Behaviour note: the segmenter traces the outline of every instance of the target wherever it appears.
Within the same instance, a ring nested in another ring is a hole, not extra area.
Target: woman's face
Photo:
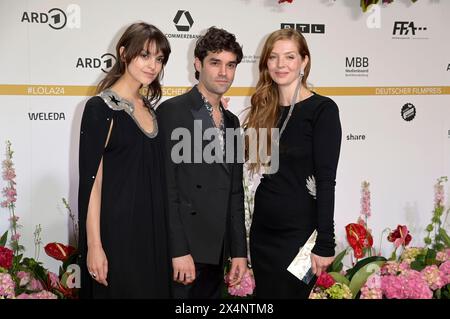
[[[275,42],[267,62],[268,71],[272,80],[280,86],[288,86],[295,82],[299,77],[300,71],[304,69],[308,61],[308,57],[302,58],[299,53],[299,49],[294,41],[287,39],[283,39]]]
[[[133,59],[127,66],[126,71],[131,78],[135,81],[145,86],[151,84],[158,76],[163,66],[164,57],[161,51],[156,51],[156,46],[154,42],[149,43],[151,44],[145,44],[140,54]]]

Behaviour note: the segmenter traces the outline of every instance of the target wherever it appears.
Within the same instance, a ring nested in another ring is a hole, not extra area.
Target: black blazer
[[[229,257],[246,257],[247,253],[244,205],[244,195],[242,181],[242,163],[237,163],[235,156],[233,163],[206,163],[202,157],[200,163],[194,163],[194,153],[201,154],[209,141],[198,142],[195,150],[194,133],[194,128],[197,124],[196,132],[204,132],[208,127],[213,127],[213,123],[196,86],[186,93],[170,99],[161,104],[156,110],[158,122],[164,145],[169,207],[169,229],[172,258],[191,254],[196,263],[216,264]],[[171,141],[171,134],[175,128],[182,128],[190,132],[192,149],[183,149],[183,155],[190,158],[190,162],[173,163],[171,156],[172,147],[180,142],[182,138]],[[230,112],[223,109],[225,128],[239,128],[239,119]],[[234,154],[237,154],[237,144],[234,142]],[[202,126],[201,131],[199,122],[194,123],[194,120],[201,120]]]

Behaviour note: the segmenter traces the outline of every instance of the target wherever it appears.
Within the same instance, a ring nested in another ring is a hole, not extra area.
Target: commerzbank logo
[[[190,30],[194,23],[194,21],[189,11],[182,10],[178,10],[173,20],[174,23],[177,30],[186,32]]]
[[[191,39],[195,39],[201,36],[197,34],[193,34],[190,32],[194,24],[193,15],[187,10],[183,10],[179,9],[175,14],[172,19],[174,27],[178,33],[166,33],[165,35],[169,38]]]
[[[66,10],[59,8],[52,8],[45,12],[39,11],[26,11],[22,12],[21,19],[21,23],[36,24],[43,24],[48,25],[51,29],[56,30],[60,30],[64,28],[75,29],[79,29],[81,26],[81,9],[79,5],[75,4],[70,4]]]

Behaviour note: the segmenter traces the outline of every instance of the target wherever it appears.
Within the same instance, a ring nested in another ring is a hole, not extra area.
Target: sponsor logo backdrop
[[[281,27],[291,27],[303,30],[310,46],[312,62],[310,85],[319,93],[332,97],[339,105],[343,131],[342,149],[337,179],[335,216],[338,246],[345,244],[344,225],[356,221],[360,210],[360,184],[364,179],[371,183],[373,216],[369,220],[377,245],[382,229],[400,224],[410,225],[413,235],[413,245],[421,244],[433,205],[433,185],[438,177],[450,174],[450,68],[449,64],[450,42],[444,40],[450,27],[450,1],[419,1],[413,5],[398,1],[386,7],[374,7],[365,14],[361,12],[358,1],[319,1],[307,0],[281,5],[276,1],[218,1],[202,0],[189,2],[178,0],[163,2],[136,0],[114,3],[105,0],[93,1],[16,0],[0,2],[0,143],[2,159],[5,140],[9,139],[13,144],[18,186],[17,212],[23,225],[22,238],[29,255],[33,254],[33,233],[35,225],[41,223],[43,242],[67,242],[72,227],[60,198],[67,197],[73,210],[77,210],[78,162],[78,138],[81,115],[85,103],[98,83],[115,61],[114,45],[128,24],[141,20],[157,25],[169,38],[173,52],[165,71],[164,99],[183,93],[195,83],[193,68],[193,52],[196,39],[211,25],[222,27],[234,33],[243,46],[244,60],[238,67],[234,84],[228,93],[231,111],[241,116],[250,101],[249,97],[256,83],[262,44],[269,33]],[[0,212],[0,233],[8,228],[8,211],[2,208]],[[56,271],[58,264],[41,253],[41,260]],[[388,254],[390,246],[386,244],[383,249]]]

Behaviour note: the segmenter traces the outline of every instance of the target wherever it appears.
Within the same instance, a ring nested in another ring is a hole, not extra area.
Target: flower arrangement
[[[1,207],[7,208],[10,214],[10,230],[8,230],[0,237],[0,299],[6,298],[10,299],[14,298],[19,299],[42,299],[75,298],[77,294],[75,274],[68,270],[70,265],[76,256],[76,248],[56,243],[46,245],[45,250],[48,255],[64,262],[58,275],[44,268],[41,262],[38,261],[40,246],[42,242],[40,235],[41,231],[40,225],[36,226],[34,234],[35,250],[35,258],[24,257],[23,254],[25,250],[24,246],[20,244],[20,235],[19,230],[22,226],[18,223],[19,219],[16,213],[15,206],[17,195],[15,178],[16,176],[13,161],[13,152],[11,148],[11,144],[8,140],[6,143],[6,159],[2,162],[3,170],[3,178],[6,182],[6,186],[2,192],[5,198],[1,203]],[[12,233],[9,239],[9,248],[7,247],[9,231]]]
[[[225,268],[224,281],[226,285],[226,291],[223,295],[227,298],[230,297],[234,298],[237,297],[245,297],[250,298],[253,294],[255,286],[255,282],[253,272],[251,268],[251,263],[249,251],[249,232],[253,216],[254,200],[254,177],[249,170],[244,167],[243,177],[244,199],[245,222],[246,232],[247,248],[248,254],[247,258],[249,265],[249,269],[244,275],[239,285],[229,286],[229,280],[230,276],[229,272],[230,266],[229,262]]]
[[[352,293],[347,283],[341,282],[337,282],[328,272],[323,272],[317,279],[315,287],[311,293],[309,299],[352,299]]]
[[[446,221],[450,209],[445,210],[443,183],[447,181],[447,177],[440,177],[435,186],[435,203],[432,221],[427,227],[428,234],[424,241],[425,247],[407,247],[411,241],[412,237],[406,225],[399,225],[393,230],[387,229],[383,231],[390,230],[386,240],[393,243],[393,251],[389,259],[382,256],[372,247],[373,243],[371,232],[367,225],[367,219],[370,215],[370,198],[369,183],[363,182],[362,187],[361,214],[365,219],[360,217],[357,223],[352,223],[346,226],[347,238],[351,249],[356,260],[352,267],[344,271],[342,261],[349,248],[338,254],[333,263],[318,279],[309,298],[316,299],[346,299],[350,298],[373,299],[450,299],[450,239],[445,229]]]
[[[229,286],[229,278],[230,278],[229,274],[224,275],[224,280],[227,287],[227,291],[229,295],[229,296],[236,297],[251,297],[253,293],[255,286],[255,282],[253,273],[251,269],[249,269],[243,276],[240,283],[236,285],[232,286]]]
[[[377,4],[381,1],[379,0],[360,0],[360,7],[361,7],[363,12],[366,12],[369,6],[375,4]],[[395,0],[381,0],[382,4],[389,4],[393,2]],[[292,1],[294,0],[278,0],[279,5],[280,4],[285,2],[290,3],[294,2]],[[410,0],[414,3],[418,0]],[[331,1],[335,1],[337,0],[333,0]]]

